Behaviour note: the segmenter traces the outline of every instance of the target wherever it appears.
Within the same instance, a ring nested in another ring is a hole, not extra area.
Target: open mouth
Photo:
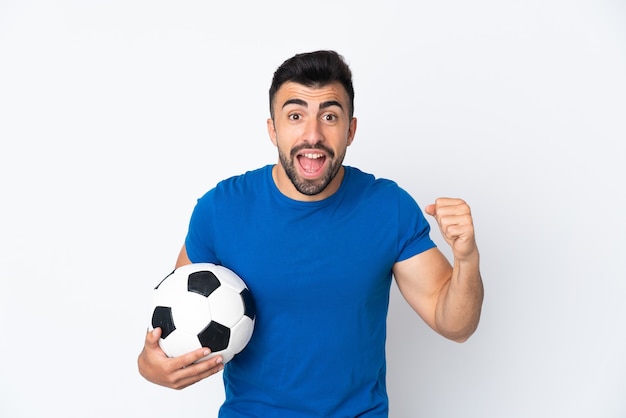
[[[310,176],[314,176],[321,172],[325,165],[327,159],[325,154],[317,152],[306,152],[297,155],[297,160],[301,169],[305,174]]]

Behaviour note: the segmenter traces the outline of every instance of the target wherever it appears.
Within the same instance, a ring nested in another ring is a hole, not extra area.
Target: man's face
[[[274,118],[267,121],[269,135],[273,143],[277,146],[279,154],[279,163],[275,169],[274,176],[278,188],[286,195],[297,200],[321,200],[331,195],[338,189],[343,177],[343,169],[342,164],[346,150],[353,140],[356,128],[356,119],[349,116],[349,97],[341,84],[335,83],[320,87],[309,87],[293,82],[287,82],[280,87],[274,98]]]

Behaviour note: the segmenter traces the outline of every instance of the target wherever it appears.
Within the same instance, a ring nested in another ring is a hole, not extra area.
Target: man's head
[[[354,93],[351,70],[341,55],[334,51],[329,51],[324,50],[307,53],[302,53],[288,59],[275,71],[269,92],[270,112],[272,119],[274,118],[274,100],[276,93],[285,82],[294,82],[309,87],[322,87],[330,84],[337,83],[341,84],[347,93],[349,100],[349,115],[351,119],[354,113]]]
[[[319,51],[294,56],[283,63],[275,73],[270,91],[270,105],[271,117],[267,121],[267,128],[271,141],[278,148],[279,162],[274,169],[274,179],[279,189],[286,195],[297,200],[319,200],[328,197],[337,190],[342,181],[344,171],[342,164],[347,148],[352,142],[355,134],[357,122],[353,115],[354,93],[351,78],[351,71],[340,55],[332,51]]]

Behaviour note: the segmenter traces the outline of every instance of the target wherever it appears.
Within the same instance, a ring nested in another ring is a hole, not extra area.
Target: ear
[[[353,117],[350,121],[348,131],[348,136],[347,143],[348,147],[352,143],[355,136],[357,125],[357,119]]]
[[[266,124],[267,122],[267,128],[270,139],[274,145],[275,146],[277,146],[276,133],[275,126],[274,122],[272,118],[268,118]]]

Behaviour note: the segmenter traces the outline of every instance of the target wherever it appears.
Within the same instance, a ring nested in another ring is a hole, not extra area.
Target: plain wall
[[[472,206],[481,254],[486,295],[481,326],[464,345],[446,341],[425,326],[393,288],[388,333],[388,382],[392,417],[573,417],[616,418],[626,416],[626,266],[625,176],[626,108],[626,4],[622,1],[420,1],[217,2],[0,0],[0,319],[0,417],[212,417],[224,396],[220,376],[179,392],[145,382],[137,373],[136,358],[142,347],[152,287],[173,268],[195,200],[221,179],[277,160],[266,132],[267,92],[274,69],[294,53],[333,48],[344,55],[353,68],[359,126],[345,163],[397,181],[423,207],[439,196],[459,196]],[[435,227],[433,236],[446,255],[451,255]]]

